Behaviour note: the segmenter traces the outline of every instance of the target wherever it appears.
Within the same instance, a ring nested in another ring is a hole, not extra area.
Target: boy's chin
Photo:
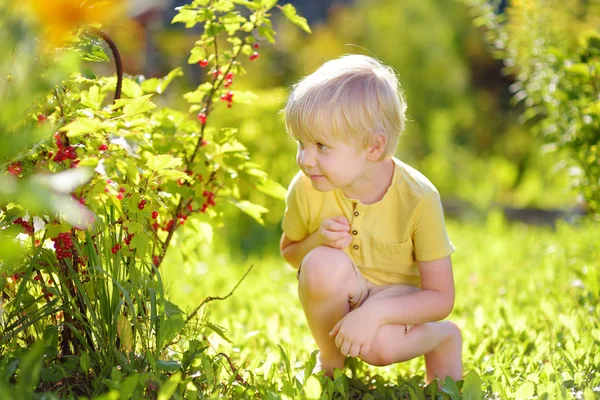
[[[327,192],[332,190],[336,188],[328,182],[319,182],[311,181],[311,183],[314,189],[321,192]]]

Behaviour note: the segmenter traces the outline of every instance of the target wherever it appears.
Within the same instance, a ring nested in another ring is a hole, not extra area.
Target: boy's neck
[[[369,163],[363,174],[352,184],[352,186],[340,188],[346,197],[359,201],[363,204],[374,204],[382,199],[391,185],[395,168],[395,162],[391,159],[385,159],[385,160]]]

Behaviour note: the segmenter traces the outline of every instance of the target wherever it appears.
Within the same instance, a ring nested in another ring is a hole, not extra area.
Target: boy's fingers
[[[340,325],[341,325],[341,319],[334,327],[330,332],[329,335],[331,337],[335,336],[338,333]]]
[[[343,239],[347,239],[347,236],[349,236],[349,233],[347,232],[331,231],[327,231],[327,230],[323,232],[323,235],[327,240],[332,241],[337,241]]]
[[[349,225],[349,222],[347,218],[343,216],[338,216],[330,218],[332,220],[342,224]]]
[[[366,345],[362,345],[360,350],[360,354],[364,356],[367,356],[370,351],[370,344]]]
[[[356,357],[359,355],[361,346],[357,344],[353,344],[350,348],[348,355],[349,355],[352,357]]]

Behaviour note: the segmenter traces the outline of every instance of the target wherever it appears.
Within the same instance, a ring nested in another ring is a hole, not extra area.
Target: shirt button
[[[357,235],[359,233],[355,230],[353,230],[352,233],[353,235]]]
[[[359,247],[356,243],[353,247],[355,250],[359,248]]]
[[[354,216],[359,216],[359,212],[357,211],[355,211],[354,214]]]

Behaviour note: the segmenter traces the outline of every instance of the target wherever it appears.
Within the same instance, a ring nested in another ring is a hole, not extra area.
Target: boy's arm
[[[379,326],[387,324],[406,324],[413,325],[445,319],[450,313],[454,306],[455,293],[451,259],[447,257],[432,261],[419,261],[421,280],[421,291],[401,296],[371,300],[358,309],[367,307],[369,312],[375,313]]]
[[[280,243],[280,251],[282,256],[290,265],[296,269],[298,269],[305,256],[313,249],[322,245],[323,242],[318,230],[316,231],[300,241],[294,241],[288,238],[284,233],[282,236]]]

